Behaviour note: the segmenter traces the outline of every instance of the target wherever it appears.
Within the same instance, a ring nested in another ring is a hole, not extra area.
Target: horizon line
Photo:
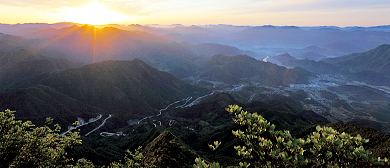
[[[224,26],[245,27],[268,27],[266,26],[273,27],[296,27],[300,28],[321,27],[327,27],[348,28],[352,27],[361,28],[370,28],[388,26],[390,27],[390,24],[377,25],[373,26],[339,26],[331,25],[311,26],[306,26],[286,25],[272,25],[268,24],[260,25],[245,25],[225,24],[218,23],[214,24],[202,24],[194,25],[196,24],[191,25],[179,24],[142,24],[132,23],[126,24],[116,23],[112,23],[99,25],[87,24],[62,21],[64,22],[45,23],[47,22],[33,22],[17,23],[11,24],[13,23],[0,23],[0,25],[14,25],[35,24],[44,24],[51,25],[65,23],[73,24],[78,25],[102,26],[108,26],[112,25],[127,26],[136,25],[143,26],[147,26],[151,27],[156,26],[171,27],[173,26],[178,27],[180,26],[185,27],[198,26],[202,27],[211,26]]]

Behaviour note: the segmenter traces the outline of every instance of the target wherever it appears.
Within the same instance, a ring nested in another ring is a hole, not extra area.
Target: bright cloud
[[[96,1],[86,5],[77,8],[71,7],[65,7],[58,9],[62,14],[63,12],[63,17],[64,21],[71,22],[87,24],[100,25],[119,22],[129,20],[130,18],[129,16],[122,14],[120,14],[108,8],[105,4]]]
[[[383,17],[390,17],[390,0],[52,0],[48,1],[34,0],[1,0],[0,6],[11,6],[33,10],[37,9],[50,15],[55,15],[64,12],[64,9],[78,8],[94,1],[103,4],[110,10],[114,11],[124,16],[132,16],[130,22],[135,21],[142,24],[150,23],[169,24],[179,23],[186,24],[216,24],[220,23],[233,24],[256,25],[271,24],[280,25],[303,25],[312,25],[323,20],[322,25],[335,25],[344,26],[339,23],[347,23],[344,19],[356,19],[350,23],[360,23],[361,27],[370,24],[379,25],[390,24],[390,21]],[[0,23],[5,13],[0,11]],[[9,10],[6,12],[13,12]],[[356,18],[359,16],[363,18]]]

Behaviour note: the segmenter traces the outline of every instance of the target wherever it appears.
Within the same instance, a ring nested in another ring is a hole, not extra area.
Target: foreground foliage
[[[370,152],[364,149],[362,145],[369,141],[358,135],[356,137],[345,133],[340,133],[330,127],[323,127],[317,126],[316,131],[306,136],[306,139],[292,137],[289,131],[279,131],[275,130],[275,125],[271,124],[264,118],[256,113],[249,113],[245,111],[240,107],[236,105],[231,105],[226,110],[235,116],[234,122],[240,125],[240,129],[232,131],[235,136],[246,144],[243,146],[235,146],[238,155],[243,157],[243,163],[241,162],[238,167],[350,167],[364,167],[384,165],[390,165],[387,158],[374,158]],[[59,136],[60,128],[58,124],[52,126],[52,119],[48,118],[44,127],[36,127],[29,121],[24,122],[20,121],[15,121],[14,111],[6,110],[0,113],[0,167],[95,167],[93,163],[85,159],[80,159],[75,161],[67,155],[66,151],[81,143],[80,137],[78,132],[69,132],[65,135]],[[113,162],[107,167],[155,167],[153,163],[144,163],[145,158],[140,147],[133,152],[128,151],[124,159],[124,163],[120,162]],[[203,160],[196,157],[194,167],[201,168],[213,167],[216,168],[222,167],[217,163],[208,164]],[[216,141],[208,147],[214,151],[220,146],[221,142]]]
[[[137,168],[156,167],[153,165],[143,165],[142,162],[145,158],[143,154],[142,153],[142,148],[140,145],[138,148],[134,150],[134,153],[128,150],[126,150],[126,155],[124,159],[125,162],[123,163],[119,162],[115,162],[111,163],[109,167],[112,168]]]
[[[340,133],[330,127],[323,127],[317,126],[316,131],[309,135],[304,139],[292,137],[289,131],[275,131],[275,125],[270,123],[260,115],[256,113],[249,113],[245,111],[240,107],[236,105],[231,105],[226,110],[230,113],[235,115],[234,122],[242,126],[242,129],[232,131],[235,136],[245,143],[245,146],[235,146],[238,155],[243,157],[248,163],[240,163],[240,167],[246,167],[250,166],[261,167],[305,167],[309,166],[314,167],[355,167],[379,165],[390,165],[387,158],[382,159],[373,157],[370,152],[365,150],[362,145],[369,141],[362,138],[359,134],[355,137],[345,133]],[[207,164],[202,160],[198,158],[194,167],[220,167],[218,163]],[[218,141],[216,146],[210,145],[213,150],[217,147]]]
[[[36,127],[29,121],[24,122],[20,121],[15,121],[14,111],[6,110],[0,113],[0,167],[65,167],[73,160],[67,157],[67,150],[78,144],[81,144],[81,139],[80,141],[78,132],[70,132],[66,135],[60,137],[59,135],[60,127],[57,123],[53,129],[49,127],[53,121],[49,117],[46,121],[47,125],[40,127]]]
[[[75,161],[67,155],[66,151],[81,143],[79,132],[69,132],[63,136],[59,135],[61,127],[57,123],[51,128],[53,119],[47,118],[45,127],[36,127],[29,121],[24,122],[20,121],[16,121],[14,115],[15,111],[5,110],[4,112],[0,112],[0,167],[55,167],[84,168],[92,168],[96,166],[90,161],[83,158]],[[155,167],[152,165],[142,165],[141,162],[143,161],[144,157],[142,153],[142,147],[140,147],[134,151],[134,153],[128,150],[125,152],[127,153],[124,159],[124,163],[116,162],[111,163],[108,167],[115,168],[128,167],[132,167],[136,168],[141,167]]]

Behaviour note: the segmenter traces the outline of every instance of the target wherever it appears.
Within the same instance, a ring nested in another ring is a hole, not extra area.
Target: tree
[[[129,150],[126,150],[126,155],[124,159],[125,163],[124,164],[116,162],[111,163],[109,167],[114,168],[144,168],[155,167],[153,164],[153,163],[146,165],[142,165],[142,161],[143,161],[145,157],[143,155],[141,151],[142,151],[142,147],[140,145],[138,148],[134,150],[134,153]]]
[[[261,167],[362,167],[366,167],[374,165],[389,165],[387,158],[382,159],[373,157],[370,152],[365,150],[362,145],[369,141],[363,138],[359,135],[353,137],[345,133],[340,133],[330,127],[323,127],[317,126],[316,131],[309,135],[304,139],[292,137],[289,131],[275,131],[275,125],[270,123],[264,118],[256,113],[249,113],[245,111],[240,107],[236,105],[230,105],[226,110],[230,113],[235,115],[234,122],[242,126],[242,129],[232,131],[234,135],[244,142],[246,146],[235,146],[238,155],[243,156],[248,163],[240,163],[239,167],[246,167],[250,166]],[[194,161],[198,164],[193,167],[211,167],[202,160],[198,158]],[[219,145],[217,141],[216,147],[210,145],[214,151]],[[211,164],[216,166],[216,163]]]
[[[16,121],[14,115],[15,111],[5,110],[4,112],[0,112],[0,167],[67,167],[68,165],[73,159],[67,157],[67,150],[70,149],[76,145],[81,144],[80,136],[78,132],[68,132],[68,135],[59,136],[61,127],[58,124],[54,125],[53,129],[48,126],[52,124],[53,119],[49,118],[46,119],[46,125],[42,127],[36,127],[29,121],[24,122],[20,121]]]

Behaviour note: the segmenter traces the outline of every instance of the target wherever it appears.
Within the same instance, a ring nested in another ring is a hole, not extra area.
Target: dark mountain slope
[[[333,64],[332,66],[338,66],[334,68],[329,67],[328,69],[334,69],[332,70],[338,69],[342,71],[342,72],[353,80],[360,81],[374,85],[390,86],[390,45],[386,44],[377,47],[373,49],[366,52],[360,53],[356,53],[343,56],[335,58],[332,58],[324,60],[326,63]]]
[[[31,85],[27,87],[11,91],[4,92],[0,92],[0,110],[9,109],[16,110],[16,115],[17,119],[33,121],[34,124],[39,125],[43,125],[46,117],[52,117],[55,121],[55,123],[59,123],[63,128],[65,132],[66,126],[70,125],[76,121],[78,116],[79,117],[88,119],[97,116],[100,114],[107,114],[111,112],[91,105],[81,102],[55,90],[47,86],[39,84],[40,85]]]
[[[321,74],[344,74],[349,72],[343,70],[337,66],[322,61],[306,60],[288,60],[290,61],[285,61],[284,60],[283,65],[291,67],[300,67],[308,71]]]
[[[374,85],[386,86],[390,86],[390,45],[382,45],[378,47],[367,52],[351,54],[335,58],[326,59],[322,61],[306,60],[298,60],[285,54],[273,57],[269,60],[272,62],[278,63],[285,66],[292,67],[300,67],[308,71],[321,74],[335,74],[342,75],[346,78],[350,80],[359,81]]]
[[[198,105],[194,105],[193,107],[185,109],[186,110],[176,110],[175,116],[184,118],[189,119],[198,118],[205,121],[213,123],[213,125],[217,125],[218,122],[226,122],[226,119],[230,120],[230,115],[224,110],[231,104],[239,104],[239,102],[235,100],[232,96],[226,93],[221,93],[216,95],[211,98],[204,101],[200,104]]]
[[[390,45],[386,44],[384,44],[366,52],[350,54],[345,56],[329,59],[326,60],[326,62],[332,63],[349,70],[353,72],[366,71],[371,71],[388,76],[389,78],[390,76]]]
[[[194,46],[195,52],[196,52],[200,53],[196,55],[200,55],[209,56],[220,54],[228,55],[230,56],[248,54],[252,54],[254,53],[246,52],[235,47],[233,47],[225,45],[210,43],[203,43]]]
[[[9,52],[20,49],[25,48],[27,47],[25,46],[30,46],[37,42],[37,40],[32,40],[17,36],[9,35],[1,33],[0,34],[0,51],[3,52]]]
[[[343,70],[336,66],[326,62],[321,61],[309,60],[308,59],[302,60],[296,58],[287,53],[284,54],[275,56],[274,56],[270,58],[270,62],[274,62],[288,67],[300,67],[308,71],[321,74],[338,74],[347,73],[343,71]]]
[[[57,118],[63,117],[68,121],[67,125],[71,123],[83,114],[90,114],[86,117],[95,117],[99,114],[113,114],[117,126],[123,125],[131,118],[139,119],[148,115],[157,114],[158,110],[173,102],[190,96],[203,95],[208,93],[207,89],[198,88],[186,83],[175,77],[165,72],[161,72],[151,67],[138,59],[131,61],[107,61],[99,63],[87,65],[82,67],[60,71],[43,78],[35,78],[18,86],[21,88],[14,87],[8,92],[4,93],[0,93],[1,109],[7,108],[18,111],[17,117],[26,119],[32,117],[44,121],[44,117],[51,116]],[[30,114],[31,109],[36,109],[34,114]]]
[[[82,101],[86,103],[95,105],[104,108],[110,108],[111,111],[126,113],[145,110],[142,107],[156,108],[160,108],[167,104],[176,100],[181,99],[189,95],[205,94],[206,90],[194,87],[167,73],[156,70],[138,59],[131,61],[105,61],[100,63],[92,64],[76,69],[70,69],[54,74],[41,82],[71,97]]]
[[[248,56],[235,56],[215,55],[206,61],[203,65],[200,72],[200,77],[204,79],[217,81],[221,81],[227,83],[233,84],[237,84],[244,81],[253,81],[268,85],[276,86],[283,85],[287,85],[290,83],[302,83],[307,82],[307,78],[312,74],[303,70],[295,69],[289,69],[267,62],[260,61]]]
[[[270,58],[271,63],[273,59],[274,60],[277,61],[280,63],[284,64],[284,62],[293,60],[297,60],[297,58],[293,57],[288,53],[284,53],[284,54],[274,56]]]
[[[11,86],[15,83],[17,83],[26,79],[45,74],[65,69],[80,66],[80,64],[75,63],[59,58],[46,57],[29,50],[22,49],[14,52],[0,54],[0,91],[5,89]]]
[[[306,52],[304,53],[303,53],[297,56],[297,57],[301,59],[314,60],[316,61],[327,58],[325,55],[320,54],[313,52]]]

